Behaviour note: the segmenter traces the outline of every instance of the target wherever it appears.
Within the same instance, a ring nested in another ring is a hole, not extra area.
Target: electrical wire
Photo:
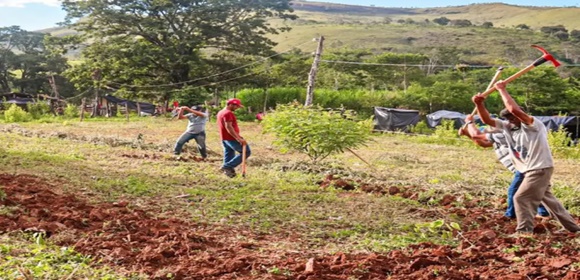
[[[204,87],[211,86],[227,82],[243,78],[254,75],[260,74],[266,72],[265,70],[260,72],[251,73],[244,75],[217,82],[212,82],[207,84],[186,88],[189,89],[194,89]],[[176,92],[184,90],[182,89],[175,89],[166,91],[167,92]],[[148,92],[151,93],[153,92]]]
[[[222,75],[241,69],[249,67],[267,60],[268,59],[287,53],[308,43],[312,43],[312,39],[308,41],[303,43],[295,46],[284,51],[261,59],[257,61],[244,65],[222,72],[203,77],[181,82],[157,85],[145,85],[139,86],[135,85],[123,84],[112,82],[109,83],[118,86],[123,86],[135,88],[159,88],[180,85],[190,83]]]
[[[332,63],[341,64],[366,65],[375,66],[384,66],[407,67],[429,67],[452,68],[460,67],[473,68],[491,68],[498,67],[500,66],[486,65],[470,65],[466,64],[448,65],[440,65],[434,64],[436,65],[424,64],[405,64],[383,63],[357,62],[349,61],[325,60],[320,60],[320,62]],[[569,67],[580,67],[580,64],[562,64],[562,66]],[[516,68],[518,67],[512,66],[504,66],[504,68]]]

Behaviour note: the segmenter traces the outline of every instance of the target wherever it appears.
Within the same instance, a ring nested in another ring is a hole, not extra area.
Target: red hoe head
[[[562,64],[561,63],[557,61],[554,57],[543,48],[539,46],[535,45],[531,45],[531,47],[533,47],[539,50],[543,53],[543,56],[534,63],[534,66],[538,66],[541,64],[542,64],[547,61],[551,61],[553,63],[554,67],[558,67]]]

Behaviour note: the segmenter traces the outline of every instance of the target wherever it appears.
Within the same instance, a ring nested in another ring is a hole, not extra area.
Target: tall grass
[[[314,93],[314,104],[326,108],[343,108],[353,110],[365,117],[372,115],[374,106],[385,107],[392,107],[397,105],[397,98],[395,98],[398,93],[386,91],[373,91],[361,89],[336,90],[330,89],[316,89]],[[243,104],[256,112],[264,110],[275,109],[278,104],[287,104],[295,101],[303,103],[305,97],[306,89],[293,87],[289,88],[283,87],[274,87],[266,90],[262,89],[244,89],[236,93],[236,96],[241,99]]]

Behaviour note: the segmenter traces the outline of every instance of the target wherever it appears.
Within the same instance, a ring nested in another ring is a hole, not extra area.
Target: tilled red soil
[[[322,254],[275,251],[268,245],[287,237],[257,234],[243,228],[191,223],[183,219],[158,217],[151,211],[126,202],[92,204],[78,195],[62,194],[58,187],[34,176],[16,175],[0,175],[0,186],[7,196],[0,205],[16,206],[10,215],[0,216],[0,232],[24,230],[35,231],[46,231],[48,236],[59,245],[72,246],[81,253],[94,256],[120,271],[145,273],[154,279],[166,279],[169,274],[176,279],[505,279],[580,279],[580,237],[564,233],[553,233],[558,228],[551,222],[538,222],[534,238],[506,237],[514,231],[514,222],[503,218],[499,212],[475,207],[475,203],[466,203],[461,207],[451,206],[456,197],[450,196],[442,200],[439,212],[460,217],[464,232],[457,236],[462,242],[457,248],[426,243],[414,245],[404,250],[392,251],[386,254]],[[383,195],[401,195],[416,197],[411,191],[389,188]]]

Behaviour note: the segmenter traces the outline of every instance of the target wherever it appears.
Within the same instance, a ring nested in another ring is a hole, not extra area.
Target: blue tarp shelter
[[[571,137],[575,139],[579,137],[579,131],[580,121],[578,116],[536,116],[548,129],[554,131],[558,131],[561,125],[569,132]],[[433,128],[441,124],[442,120],[450,120],[454,121],[454,126],[458,129],[465,123],[464,120],[467,115],[459,112],[444,110],[440,110],[426,116],[427,118],[427,123],[429,127]],[[476,123],[481,124],[478,116],[475,116]],[[496,115],[491,117],[497,117]]]
[[[103,97],[107,100],[107,101],[124,107],[126,104],[129,109],[137,110],[137,104],[139,104],[140,111],[151,115],[155,113],[156,106],[154,104],[142,102],[137,102],[119,98],[108,94]]]
[[[9,104],[25,105],[33,103],[37,102],[36,101],[32,95],[19,93],[9,93],[7,94],[1,94],[0,97],[0,103]]]
[[[571,137],[576,139],[579,138],[579,131],[580,121],[578,116],[537,116],[537,118],[543,122],[546,127],[550,130],[557,131],[561,126],[565,128],[571,135]]]
[[[432,128],[434,128],[442,123],[443,120],[449,120],[454,121],[454,126],[457,130],[458,129],[465,123],[464,120],[466,116],[465,114],[459,112],[444,110],[439,110],[426,116],[427,120],[427,125]]]

